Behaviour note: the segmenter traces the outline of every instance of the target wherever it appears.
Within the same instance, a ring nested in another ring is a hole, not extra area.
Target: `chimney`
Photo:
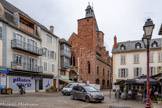
[[[54,33],[54,26],[50,26],[50,32],[53,33]]]
[[[117,38],[118,37],[114,36],[114,48],[117,48]]]

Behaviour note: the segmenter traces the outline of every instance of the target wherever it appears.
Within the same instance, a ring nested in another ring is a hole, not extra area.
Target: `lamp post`
[[[144,44],[144,46],[147,50],[147,92],[146,107],[144,108],[151,108],[150,99],[150,95],[149,90],[150,86],[149,75],[149,55],[150,41],[152,36],[153,28],[154,30],[154,25],[151,19],[147,19],[147,22],[146,20],[144,27],[143,25],[144,34],[142,40]]]

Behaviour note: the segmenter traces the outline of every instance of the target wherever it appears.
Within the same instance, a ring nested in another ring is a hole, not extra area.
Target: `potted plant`
[[[162,104],[162,98],[157,98],[157,102],[158,104]]]
[[[12,88],[7,88],[7,94],[12,94]]]
[[[7,93],[7,89],[6,88],[2,88],[2,94],[6,94]]]
[[[49,88],[45,90],[47,91],[45,92],[49,92]]]

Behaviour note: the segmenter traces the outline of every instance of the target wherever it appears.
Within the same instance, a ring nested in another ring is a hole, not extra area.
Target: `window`
[[[15,61],[17,65],[22,65],[22,55],[16,54],[15,54],[14,58],[15,56]]]
[[[158,61],[161,62],[162,62],[162,52],[158,52]]]
[[[149,76],[152,76],[156,74],[156,68],[154,67],[149,67]]]
[[[103,77],[105,74],[105,70],[103,68]]]
[[[99,75],[99,67],[97,65],[97,75]]]
[[[149,62],[152,63],[153,63],[153,52],[150,52],[149,57]]]
[[[54,72],[55,68],[53,63],[52,66],[52,72]]]
[[[134,76],[136,77],[140,77],[142,74],[142,68],[134,68]]]
[[[136,43],[135,47],[137,48],[135,49],[140,49],[141,47],[141,45],[138,41],[138,43]]]
[[[73,56],[73,66],[75,66],[75,56]]]
[[[50,58],[53,59],[54,59],[54,51],[50,51]]]
[[[106,85],[105,84],[105,80],[103,78],[102,82],[102,86]]]
[[[47,63],[47,62],[44,62],[44,71],[47,71],[47,66],[48,68]]]
[[[0,40],[2,37],[2,27],[0,27]]]
[[[158,47],[158,44],[155,40],[152,44],[153,49],[154,48]]]
[[[98,79],[96,79],[96,84],[100,84],[100,80]]]
[[[126,62],[125,58],[125,55],[121,55],[121,64],[126,64],[125,60]]]
[[[88,74],[90,74],[90,62],[88,60]]]
[[[97,33],[96,40],[99,41],[99,33]]]
[[[48,43],[52,43],[52,37],[48,35],[46,35],[46,40]]]
[[[50,51],[48,49],[48,58],[50,58]]]
[[[107,80],[107,87],[109,87],[109,80]]]
[[[139,63],[139,54],[134,54],[134,63]]]
[[[120,78],[124,77],[128,77],[128,69],[124,68],[122,68],[118,70],[118,77]]]
[[[22,36],[18,34],[14,35],[17,37],[15,37],[16,41],[16,44],[20,46],[22,46]]]
[[[46,48],[41,49],[43,50],[43,56],[46,56],[47,50]]]
[[[66,76],[65,75],[65,71],[60,71],[60,75]]]
[[[160,72],[162,72],[162,66],[158,66],[157,69],[158,74]]]
[[[120,50],[125,50],[125,48],[126,50],[125,45],[122,44],[120,47]]]

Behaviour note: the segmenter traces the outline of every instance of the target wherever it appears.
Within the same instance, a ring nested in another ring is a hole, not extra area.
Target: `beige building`
[[[0,72],[1,76],[0,81],[1,88],[5,87],[6,86],[8,88],[12,88],[14,92],[18,91],[18,89],[17,85],[21,83],[25,85],[26,87],[26,91],[28,92],[39,91],[43,91],[52,86],[53,86],[58,89],[58,52],[59,38],[53,33],[54,31],[54,27],[50,25],[50,30],[49,30],[45,27],[17,8],[13,6],[13,5],[4,0],[0,0],[0,66],[2,69],[8,69],[8,73],[5,74],[7,76],[6,79],[6,83],[4,79],[2,82],[2,73],[4,76],[4,73]]]
[[[142,41],[140,40],[131,41],[121,42],[117,42],[117,39],[115,35],[114,40],[114,45],[112,50],[113,58],[113,82],[130,79],[136,78],[142,75],[146,75],[147,73],[147,54]],[[159,38],[155,38],[157,39],[151,39],[150,46],[150,76],[152,76],[158,74],[162,68],[162,59],[161,44],[161,39]],[[113,89],[115,89],[115,86],[113,86]]]

